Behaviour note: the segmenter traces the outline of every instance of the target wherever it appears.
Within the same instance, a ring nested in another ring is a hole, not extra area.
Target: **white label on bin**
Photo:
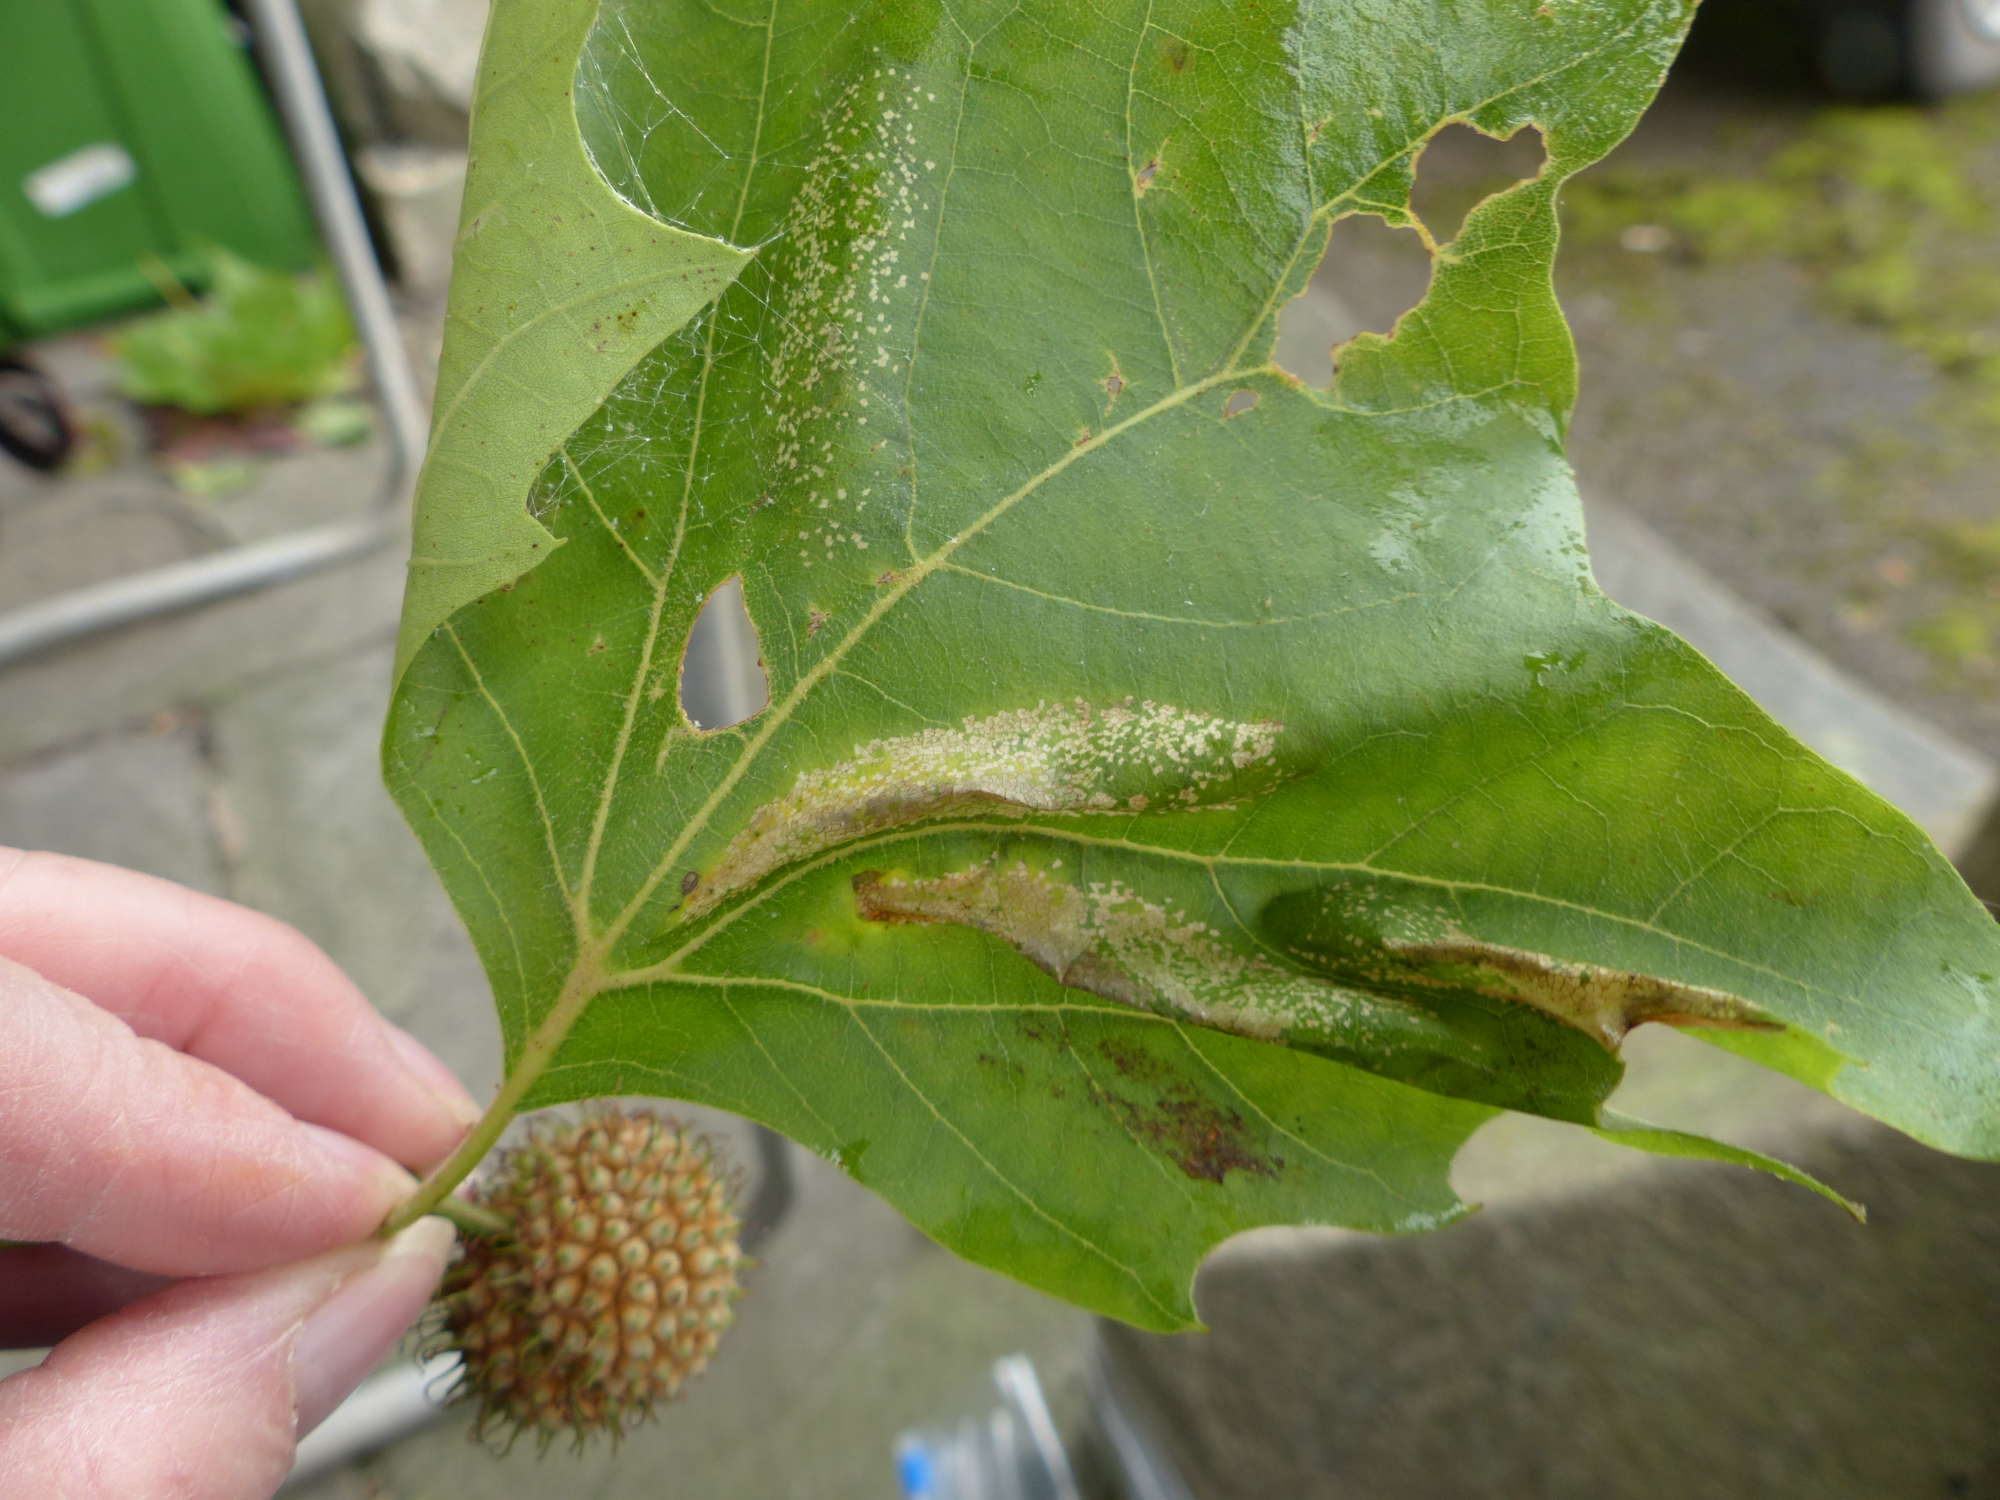
[[[25,176],[23,190],[33,205],[47,218],[61,218],[72,214],[135,181],[137,166],[129,152],[119,144],[106,142],[82,147],[42,166]]]

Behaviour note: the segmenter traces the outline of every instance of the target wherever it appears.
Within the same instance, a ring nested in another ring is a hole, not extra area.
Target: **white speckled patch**
[[[697,915],[773,872],[856,838],[944,816],[1025,816],[1032,813],[1133,813],[1227,805],[1270,788],[1279,725],[1269,721],[1236,721],[1152,701],[1098,707],[1079,700],[1015,710],[942,728],[869,742],[844,761],[800,774],[789,793],[763,806],[689,891],[681,915]]]

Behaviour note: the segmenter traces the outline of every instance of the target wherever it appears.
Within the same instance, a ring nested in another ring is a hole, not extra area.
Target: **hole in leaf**
[[[758,715],[768,704],[770,694],[758,635],[747,608],[740,575],[726,580],[707,597],[691,629],[682,659],[679,688],[682,713],[699,731],[710,732],[730,728]]]
[[[1508,140],[1499,140],[1464,124],[1453,124],[1436,133],[1418,158],[1411,207],[1440,245],[1457,237],[1469,212],[1483,199],[1540,173],[1546,158],[1543,136],[1535,127],[1524,127]]]
[[[1415,229],[1393,229],[1376,216],[1354,214],[1335,223],[1326,251],[1305,292],[1281,309],[1274,362],[1313,389],[1326,389],[1333,381],[1332,350],[1365,329],[1388,334],[1399,317],[1422,298],[1430,282],[1431,259]]]
[[[1335,222],[1324,254],[1306,290],[1281,310],[1275,363],[1312,388],[1325,389],[1333,380],[1332,350],[1362,331],[1390,334],[1399,318],[1424,297],[1432,275],[1431,255],[1417,230],[1393,228],[1376,215],[1355,213]],[[1541,132],[1526,126],[1507,141],[1496,140],[1466,125],[1451,125],[1438,132],[1421,153],[1410,205],[1439,245],[1458,235],[1467,214],[1484,198],[1539,173],[1546,156]]]
[[[1261,399],[1261,392],[1244,389],[1238,389],[1230,394],[1225,403],[1223,414],[1225,418],[1233,417],[1254,408]]]

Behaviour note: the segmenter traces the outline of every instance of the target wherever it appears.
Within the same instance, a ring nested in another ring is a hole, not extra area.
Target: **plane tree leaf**
[[[1799,746],[1681,641],[1610,603],[1593,584],[1562,440],[1576,372],[1551,280],[1559,186],[1630,131],[1689,19],[1683,0],[1006,4],[498,0],[474,122],[480,193],[454,287],[458,419],[506,440],[508,465],[446,470],[446,424],[418,503],[434,550],[504,533],[461,598],[415,587],[385,753],[389,780],[471,929],[494,985],[510,1071],[496,1112],[613,1092],[667,1094],[739,1110],[827,1154],[959,1253],[1095,1309],[1159,1329],[1190,1324],[1193,1267],[1218,1239],[1262,1222],[1424,1229],[1463,1212],[1446,1175],[1458,1145],[1498,1109],[1528,1110],[1661,1153],[1776,1163],[1604,1113],[1625,1033],[1644,1022],[1693,1027],[1951,1151],[1996,1155],[1995,926],[1909,821]],[[1417,228],[1434,248],[1430,292],[1392,331],[1344,345],[1331,389],[1309,389],[1272,363],[1278,311],[1304,288],[1336,219],[1361,212]],[[548,276],[587,287],[707,268],[635,365],[567,351],[527,336],[556,158],[566,208],[658,239],[618,261],[569,234]],[[1441,245],[1409,208],[1419,154],[1448,123],[1543,137],[1543,170],[1481,203]],[[702,729],[683,711],[680,663],[703,604],[736,580],[760,642],[769,702],[736,726]],[[502,222],[519,231],[504,268],[477,253]]]

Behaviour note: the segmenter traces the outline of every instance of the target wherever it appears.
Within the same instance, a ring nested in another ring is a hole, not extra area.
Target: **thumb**
[[[353,1246],[288,1267],[181,1282],[86,1327],[56,1347],[41,1366],[0,1383],[0,1471],[23,1493],[69,1500],[117,1500],[154,1495],[200,1500],[264,1500],[289,1472],[297,1438],[317,1424],[386,1354],[422,1310],[442,1273],[453,1237],[449,1224],[430,1217],[387,1242]]]

